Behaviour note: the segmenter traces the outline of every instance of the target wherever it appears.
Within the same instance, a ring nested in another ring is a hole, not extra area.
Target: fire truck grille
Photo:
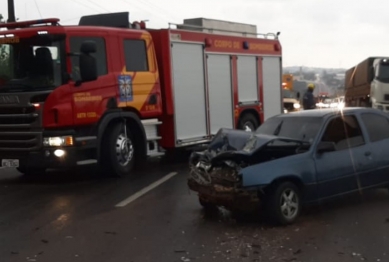
[[[0,129],[3,128],[18,128],[18,127],[22,128],[26,128],[30,127],[30,125],[37,121],[37,120],[39,116],[37,112],[36,114],[34,107],[22,107],[8,108],[0,107]]]
[[[32,106],[24,107],[0,107],[0,151],[28,151],[38,149],[42,143],[42,132],[39,132],[41,124],[39,112]]]
[[[20,151],[28,151],[36,149],[38,149],[41,143],[41,133],[37,132],[21,133],[23,132],[15,132],[11,133],[7,132],[0,132],[0,151],[8,150],[13,151],[17,150]]]

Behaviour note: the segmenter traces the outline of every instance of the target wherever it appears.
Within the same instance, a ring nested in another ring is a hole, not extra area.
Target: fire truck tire
[[[41,175],[45,174],[46,170],[46,168],[31,168],[23,167],[19,167],[17,168],[16,168],[19,172],[26,176],[34,176]]]
[[[124,123],[117,123],[110,127],[107,131],[104,137],[102,152],[103,159],[103,172],[107,175],[117,177],[121,177],[130,174],[134,167],[135,159],[135,146],[132,134],[129,127],[126,128],[127,136],[125,136],[124,127]]]
[[[240,117],[238,129],[246,130],[250,129],[251,131],[255,131],[258,127],[259,126],[259,122],[257,118],[254,114],[250,113],[246,113]]]

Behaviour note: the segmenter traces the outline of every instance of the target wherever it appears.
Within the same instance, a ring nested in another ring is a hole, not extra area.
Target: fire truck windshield
[[[5,44],[0,44],[0,92],[25,92],[48,89],[52,89],[63,84],[62,72],[64,68],[65,62],[62,55],[65,53],[64,48],[64,37],[59,35],[38,35],[29,38],[15,37],[16,40]]]

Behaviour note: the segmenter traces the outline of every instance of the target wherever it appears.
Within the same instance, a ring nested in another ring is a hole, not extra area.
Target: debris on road
[[[294,254],[298,254],[302,253],[302,250],[300,249],[297,250],[292,253]]]

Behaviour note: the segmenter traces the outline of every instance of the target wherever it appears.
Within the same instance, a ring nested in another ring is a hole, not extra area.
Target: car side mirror
[[[96,47],[96,43],[93,41],[84,41],[81,46],[80,49],[81,53],[79,57],[79,62],[81,81],[84,82],[93,81],[97,79],[98,77],[97,69],[97,65],[95,57],[92,56],[91,53],[95,53],[97,49]],[[78,83],[79,86],[82,83]]]
[[[297,96],[296,94],[297,99],[300,99],[300,92],[297,92]]]
[[[336,151],[336,148],[334,143],[332,142],[320,142],[317,147],[317,152],[321,154],[327,152],[331,152]]]

